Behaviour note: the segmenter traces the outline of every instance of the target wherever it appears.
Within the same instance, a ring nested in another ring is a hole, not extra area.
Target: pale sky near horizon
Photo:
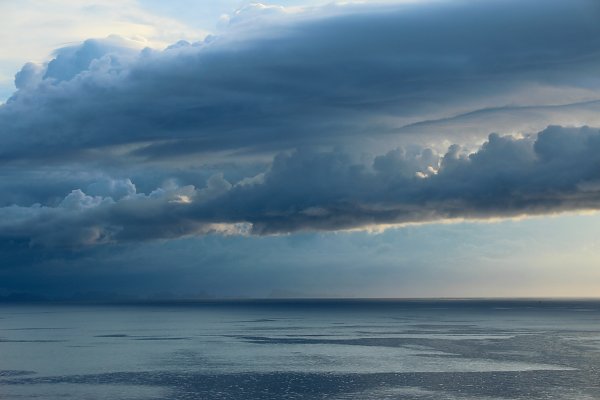
[[[268,6],[236,0],[212,1],[173,0],[0,2],[0,101],[0,189],[0,295],[22,292],[45,296],[93,296],[408,297],[598,297],[600,290],[600,105],[599,5],[592,0],[565,2],[555,0],[373,1],[334,3],[320,0],[283,0]]]

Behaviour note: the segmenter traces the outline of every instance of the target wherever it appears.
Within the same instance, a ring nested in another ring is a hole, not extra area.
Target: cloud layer
[[[600,90],[598,46],[600,42],[600,7],[595,0],[559,1],[499,1],[493,0],[394,5],[350,5],[291,11],[279,7],[248,7],[232,17],[222,33],[197,43],[180,42],[163,51],[134,51],[123,39],[89,40],[78,46],[58,50],[55,59],[44,65],[27,64],[16,76],[18,90],[0,110],[1,160],[84,157],[118,147],[120,152],[139,158],[168,159],[178,155],[245,150],[271,152],[306,145],[333,145],[387,136],[387,141],[412,130],[404,126],[488,107],[555,105],[599,99]],[[491,131],[509,132],[516,127],[522,127],[524,118],[513,121],[505,116],[492,125],[480,125],[468,133],[484,137]],[[556,122],[547,111],[528,121],[535,131]],[[435,140],[436,131],[420,129],[416,140]],[[594,124],[596,115],[584,109],[579,122]],[[463,132],[445,132],[458,140]],[[579,110],[571,110],[576,120]]]
[[[30,246],[70,247],[177,237],[214,232],[228,234],[269,234],[311,230],[329,231],[392,224],[431,222],[452,219],[481,219],[596,209],[600,208],[600,130],[591,128],[565,128],[553,126],[533,136],[519,138],[492,134],[478,151],[467,155],[459,145],[452,145],[444,155],[429,149],[396,149],[376,157],[370,162],[359,162],[345,152],[302,150],[277,155],[265,172],[230,184],[221,174],[212,175],[205,187],[167,185],[148,194],[138,193],[132,180],[100,181],[89,185],[86,193],[80,189],[73,190],[55,206],[11,206],[0,208],[0,234],[3,241]]]
[[[178,42],[164,50],[139,49],[139,43],[115,36],[57,49],[52,60],[43,64],[28,63],[15,75],[16,92],[0,109],[0,242],[8,247],[78,248],[91,245],[137,242],[209,233],[266,235],[302,231],[328,231],[460,219],[483,219],[598,208],[600,135],[596,128],[545,127],[550,123],[567,126],[600,125],[600,24],[600,6],[596,0],[561,1],[557,0],[494,0],[375,5],[369,4],[290,9],[252,5],[224,19],[222,32],[197,43]]]

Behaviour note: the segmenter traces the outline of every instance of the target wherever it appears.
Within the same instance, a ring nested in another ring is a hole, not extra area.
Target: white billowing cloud
[[[88,191],[100,195],[90,195],[79,189],[72,190],[57,206],[51,207],[35,204],[28,207],[16,206],[0,207],[0,241],[8,241],[12,243],[20,243],[24,241],[30,246],[59,247],[74,248],[91,245],[162,238],[171,238],[212,233],[228,234],[246,234],[249,225],[245,223],[223,223],[195,220],[184,215],[191,202],[205,202],[218,196],[229,189],[226,182],[219,177],[209,180],[206,188],[197,191],[193,186],[179,187],[171,184],[153,191],[147,195],[135,192],[135,187],[130,180],[105,180],[89,184]],[[123,219],[128,220],[125,224],[118,222]]]
[[[136,194],[136,188],[130,179],[115,179],[105,178],[105,179],[91,183],[87,188],[86,192],[93,195],[108,196],[117,200],[128,196],[132,196]]]
[[[137,41],[140,46],[163,48],[179,39],[199,40],[206,36],[208,29],[192,28],[174,18],[163,17],[144,9],[137,0],[111,0],[107,1],[87,0],[74,1],[64,0],[25,0],[21,1],[0,1],[0,13],[2,20],[0,27],[0,47],[2,51],[0,58],[0,103],[13,89],[12,83],[14,74],[25,62],[43,63],[56,48],[80,42],[91,37],[105,37],[111,35],[117,35]]]

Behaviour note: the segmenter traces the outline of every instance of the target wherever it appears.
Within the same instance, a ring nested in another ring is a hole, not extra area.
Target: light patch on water
[[[168,398],[168,390],[158,387],[153,387],[133,385],[112,385],[104,384],[100,385],[84,384],[71,384],[67,383],[53,384],[19,385],[0,385],[0,398],[5,399],[23,400],[38,399],[44,400],[48,399],[99,400],[148,400]]]
[[[483,396],[478,395],[477,397],[465,395],[457,395],[452,393],[441,391],[426,390],[418,387],[382,387],[377,389],[354,393],[343,394],[332,398],[332,400],[394,400],[403,399],[426,400],[502,400],[507,398]]]

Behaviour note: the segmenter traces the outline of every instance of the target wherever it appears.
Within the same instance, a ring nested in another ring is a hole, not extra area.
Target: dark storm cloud
[[[546,121],[576,125],[595,121],[598,105],[600,54],[600,4],[595,1],[492,0],[380,6],[368,5],[331,6],[292,13],[281,8],[252,6],[232,16],[228,27],[217,36],[198,43],[180,42],[163,51],[140,50],[136,43],[117,37],[87,40],[83,44],[60,49],[46,65],[26,64],[14,79],[18,90],[0,110],[0,253],[27,254],[27,248],[47,249],[78,248],[99,244],[129,243],[210,233],[259,235],[310,230],[330,231],[389,224],[416,223],[462,218],[480,219],[598,208],[600,141],[597,129],[550,127],[538,135],[520,137],[493,135],[472,155],[456,144],[440,155],[445,142],[462,144],[465,136],[487,134],[499,126],[506,129],[535,127]],[[398,137],[414,132],[428,136],[432,147],[411,145],[389,151]],[[371,141],[384,150],[378,158],[360,154]]]
[[[351,228],[374,224],[421,222],[461,218],[488,218],[548,213],[580,209],[597,209],[600,203],[600,132],[596,129],[550,127],[535,137],[517,138],[492,134],[489,139],[477,152],[467,155],[456,145],[451,146],[447,153],[439,156],[429,149],[415,152],[396,150],[375,158],[371,166],[354,162],[346,155],[336,152],[321,153],[301,152],[278,156],[260,184],[235,186],[223,196],[198,209],[202,212],[211,207],[209,216],[240,216],[235,221],[251,221],[254,233],[278,233],[306,229],[326,230]]]
[[[228,234],[261,234],[284,233],[306,230],[339,230],[384,224],[417,223],[461,218],[482,219],[600,208],[600,130],[590,128],[565,128],[553,126],[535,136],[519,138],[492,134],[477,152],[469,154],[455,144],[444,154],[437,154],[432,149],[393,150],[366,163],[354,160],[350,155],[339,151],[320,152],[305,150],[279,154],[264,173],[232,184],[218,174],[211,177],[204,188],[172,185],[157,189],[149,194],[137,193],[134,183],[129,180],[104,181],[88,186],[89,195],[78,189],[72,191],[55,207],[37,205],[30,207],[13,206],[0,208],[0,235],[2,242],[47,247],[69,247],[176,237],[214,232]]]
[[[500,106],[521,101],[524,93],[530,93],[529,103],[547,103],[542,88],[560,87],[565,96],[590,97],[600,85],[597,76],[600,59],[600,5],[596,0],[438,2],[415,5],[374,6],[370,5],[332,6],[294,14],[276,8],[248,9],[232,18],[230,26],[217,36],[195,44],[181,42],[164,51],[145,50],[138,53],[127,41],[114,37],[104,40],[89,40],[81,45],[58,50],[54,59],[44,66],[28,64],[16,75],[17,92],[0,109],[0,159],[35,159],[54,160],[100,158],[115,145],[138,145],[127,150],[138,156],[162,159],[189,153],[244,149],[271,153],[301,145],[334,145],[343,140],[395,132],[398,127],[427,118],[444,117],[483,106]]]

